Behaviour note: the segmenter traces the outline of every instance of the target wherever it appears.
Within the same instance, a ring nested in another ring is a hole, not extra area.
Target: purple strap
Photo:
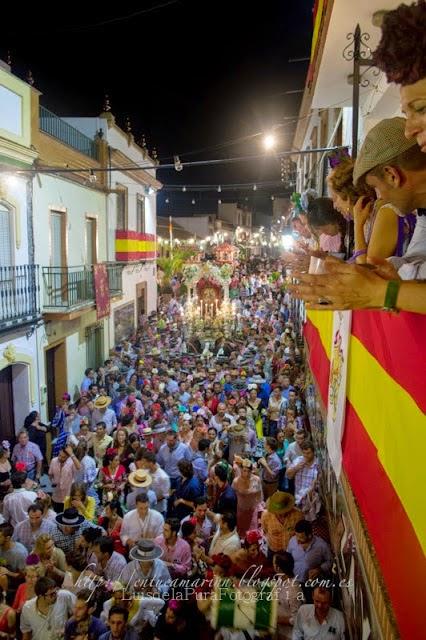
[[[398,236],[396,249],[395,254],[396,256],[400,257],[404,254],[406,241],[409,243],[412,237],[416,223],[416,216],[411,213],[404,217],[398,216]]]

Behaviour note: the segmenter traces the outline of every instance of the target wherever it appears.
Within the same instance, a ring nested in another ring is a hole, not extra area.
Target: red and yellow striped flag
[[[426,501],[423,492],[426,482],[426,466],[424,462],[426,447],[426,389],[424,380],[426,369],[426,316],[415,314],[359,311],[353,313],[347,377],[347,408],[342,446],[343,452],[343,468],[356,498],[381,568],[402,638],[416,638],[424,626],[423,611],[426,580]],[[333,320],[332,312],[309,312],[304,334],[309,347],[310,365],[325,407],[327,403]]]

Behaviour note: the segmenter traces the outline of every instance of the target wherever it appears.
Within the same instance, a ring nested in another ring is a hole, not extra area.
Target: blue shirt
[[[290,391],[294,391],[294,387],[290,385],[290,386],[282,391],[282,397],[286,399],[288,402],[289,397],[289,393]]]
[[[90,622],[87,635],[88,640],[95,640],[100,635],[106,633],[108,629],[106,625],[98,618],[91,616]],[[65,626],[64,640],[72,640],[75,636],[79,635],[77,628],[79,623],[72,618],[68,620]]]
[[[227,483],[224,490],[219,494],[215,503],[213,511],[216,513],[222,514],[227,512],[231,512],[236,513],[237,507],[237,497],[235,492],[233,488]]]
[[[194,455],[192,462],[194,471],[194,475],[203,483],[207,480],[208,472],[208,462],[205,456],[197,451]]]
[[[191,397],[191,395],[187,392],[186,391],[180,395],[179,398],[180,402],[184,405],[187,405]]]
[[[176,463],[183,459],[190,461],[192,461],[193,454],[192,453],[188,446],[182,443],[177,443],[173,449],[170,449],[167,443],[166,443],[161,446],[157,455],[157,462],[171,478],[180,478],[180,473]]]
[[[290,539],[287,550],[292,556],[294,560],[294,576],[303,584],[308,578],[308,573],[311,569],[320,568],[323,573],[327,573],[331,570],[332,562],[332,557],[329,545],[321,538],[314,535],[309,546],[305,550],[298,542],[295,535]]]
[[[81,389],[82,393],[84,390],[85,392],[89,390],[90,385],[95,381],[90,378],[86,377],[82,380]]]
[[[128,628],[126,631],[125,635],[123,636],[122,640],[139,640],[140,636],[140,634],[136,629],[132,628]],[[112,638],[111,631],[107,631],[106,633],[102,634],[99,638],[99,640],[111,640]]]

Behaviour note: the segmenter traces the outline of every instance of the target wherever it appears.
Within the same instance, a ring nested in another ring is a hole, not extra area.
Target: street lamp
[[[263,145],[266,151],[270,151],[274,148],[276,144],[276,140],[275,136],[271,133],[265,135],[263,141]]]

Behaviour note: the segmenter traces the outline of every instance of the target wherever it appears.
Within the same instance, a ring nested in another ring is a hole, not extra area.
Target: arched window
[[[0,266],[12,266],[13,262],[12,261],[13,257],[12,252],[12,210],[7,205],[0,201]]]

